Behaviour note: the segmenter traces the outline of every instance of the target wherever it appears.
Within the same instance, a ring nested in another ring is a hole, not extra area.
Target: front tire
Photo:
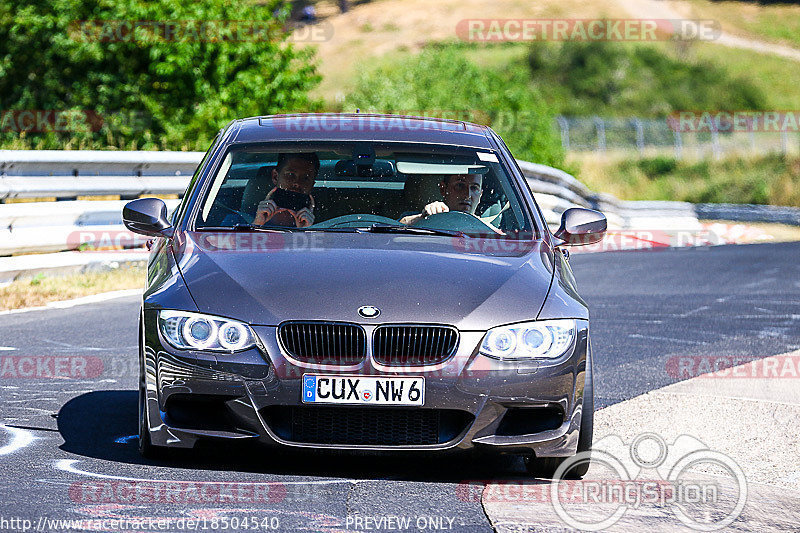
[[[140,454],[144,457],[150,459],[157,458],[158,454],[151,441],[147,420],[146,409],[146,396],[143,384],[139,384],[139,425],[138,448]]]

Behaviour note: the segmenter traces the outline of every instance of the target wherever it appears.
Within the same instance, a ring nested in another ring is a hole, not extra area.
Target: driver
[[[279,207],[272,198],[274,191],[278,188],[309,195],[314,185],[320,166],[319,157],[314,153],[281,153],[279,155],[276,168],[272,171],[272,179],[275,186],[257,206],[255,218],[253,224],[262,225],[269,221],[273,224],[284,226],[308,227],[314,223],[313,204],[313,197],[311,197],[311,207],[305,207],[295,212],[289,209]]]
[[[403,217],[400,222],[407,225],[432,215],[452,211],[460,211],[474,215],[481,198],[482,190],[482,174],[457,174],[445,176],[439,185],[443,200],[429,203],[424,207],[420,213]]]

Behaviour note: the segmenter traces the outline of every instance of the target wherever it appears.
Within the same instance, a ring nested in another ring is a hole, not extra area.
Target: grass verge
[[[733,158],[716,161],[684,161],[664,156],[641,159],[612,160],[597,158],[584,158],[580,164],[581,170],[578,176],[590,189],[609,193],[625,200],[672,200],[694,202],[744,203],[800,206],[800,158],[783,156],[776,154],[753,158]]]
[[[766,95],[766,110],[800,110],[800,63],[783,57],[747,50],[730,48],[712,43],[693,43],[685,52],[677,51],[675,47],[666,46],[677,56],[684,55],[688,59],[707,62],[725,68],[730,76],[737,78],[746,78]]]
[[[723,29],[733,34],[776,42],[795,47],[800,47],[800,5],[785,3],[771,5],[759,2],[690,0],[692,15],[697,18],[718,20],[722,24]]]
[[[5,310],[39,306],[50,302],[71,299],[111,291],[138,288],[144,287],[146,272],[145,267],[123,267],[118,269],[100,272],[90,272],[60,276],[46,276],[40,273],[32,278],[16,280],[4,286],[0,286],[0,310]]]

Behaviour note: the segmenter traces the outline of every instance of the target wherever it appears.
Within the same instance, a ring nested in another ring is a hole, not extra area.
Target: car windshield
[[[491,150],[442,145],[384,142],[339,142],[335,143],[298,143],[275,145],[235,145],[229,149],[206,192],[195,225],[195,229],[249,229],[338,231],[403,232],[433,235],[442,234],[462,234],[492,237],[531,237],[534,231],[530,216],[498,154]]]

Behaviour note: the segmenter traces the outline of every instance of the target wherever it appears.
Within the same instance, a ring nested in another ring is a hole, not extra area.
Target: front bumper
[[[523,363],[498,361],[476,353],[484,332],[462,332],[457,352],[442,364],[420,367],[384,367],[373,362],[369,352],[363,364],[347,367],[330,367],[292,361],[283,353],[277,341],[277,327],[252,326],[263,346],[235,354],[219,354],[175,350],[162,341],[156,326],[156,311],[145,309],[142,345],[142,379],[146,392],[147,420],[153,445],[183,448],[193,448],[198,440],[207,438],[255,440],[269,446],[395,451],[404,450],[468,450],[477,448],[499,452],[534,454],[538,457],[570,456],[576,454],[588,355],[588,321],[578,320],[576,340],[570,350],[558,360]],[[387,431],[387,442],[373,440],[366,444],[297,440],[282,419],[301,408],[306,416],[322,413],[321,408],[341,410],[343,420],[359,410],[359,420],[374,414],[378,425],[386,410],[394,410],[392,419],[396,422],[397,416],[415,418],[421,409],[437,411],[437,420],[451,420],[436,440],[422,443],[392,443]],[[421,407],[404,408],[375,406],[305,405],[301,402],[301,380],[304,373],[398,376],[421,376],[425,378],[425,404]],[[369,339],[373,326],[365,326]]]

